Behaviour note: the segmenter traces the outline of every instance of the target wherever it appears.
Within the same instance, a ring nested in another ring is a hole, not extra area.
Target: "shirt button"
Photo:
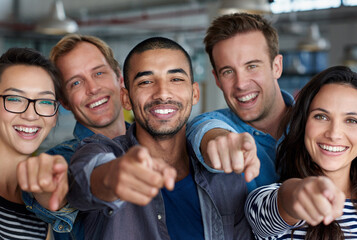
[[[258,132],[254,132],[254,135],[259,136],[261,134]]]
[[[162,217],[159,213],[158,218],[159,221],[160,219],[161,221]]]
[[[58,226],[59,230],[62,230],[64,228],[62,227],[64,226],[60,225]]]
[[[110,216],[113,214],[113,210],[109,210],[108,213],[109,217]]]

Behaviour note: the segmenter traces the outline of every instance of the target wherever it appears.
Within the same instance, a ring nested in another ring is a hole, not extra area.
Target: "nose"
[[[30,121],[36,120],[40,117],[35,111],[34,104],[36,103],[32,102],[31,102],[25,112],[21,113],[21,117],[24,119],[26,119]]]
[[[325,133],[325,136],[330,139],[334,141],[342,138],[343,132],[342,127],[340,123],[336,121],[331,121],[331,122],[328,127]]]
[[[91,78],[88,78],[86,81],[86,91],[88,95],[94,95],[98,93],[101,88],[97,81]]]
[[[155,85],[155,92],[153,96],[154,99],[165,101],[172,98],[171,91],[169,84],[164,81],[158,80]]]
[[[249,83],[249,76],[240,71],[235,71],[234,78],[234,88],[239,89],[237,90],[242,90],[246,89]]]

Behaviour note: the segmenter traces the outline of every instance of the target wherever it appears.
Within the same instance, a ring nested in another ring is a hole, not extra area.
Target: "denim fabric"
[[[222,173],[223,171],[213,169],[206,164],[205,163],[200,152],[200,143],[205,133],[212,129],[217,128],[225,129],[234,132],[240,133],[247,132],[254,137],[257,148],[257,154],[261,164],[259,176],[247,184],[248,192],[250,192],[258,187],[276,182],[279,179],[275,169],[275,156],[277,144],[281,141],[281,139],[277,141],[270,135],[258,130],[241,120],[234,112],[228,108],[217,110],[212,112],[204,113],[196,117],[188,124],[187,133],[188,140],[192,145],[195,153],[202,165],[209,171],[213,173]],[[294,99],[290,94],[282,90],[281,92],[286,105],[291,107],[294,103]]]
[[[119,200],[111,202],[105,202],[92,195],[90,189],[90,176],[94,168],[123,155],[131,147],[138,143],[135,137],[135,124],[133,124],[124,136],[117,137],[112,140],[102,135],[94,135],[90,138],[85,139],[81,144],[72,159],[70,167],[70,188],[68,196],[69,202],[82,211],[86,211],[87,215],[82,221],[85,228],[85,239],[119,239],[134,240],[141,239],[170,240],[166,224],[164,201],[161,192],[146,206],[140,206]],[[247,194],[246,184],[241,174],[217,174],[207,171],[198,161],[189,144],[187,144],[189,156],[194,172],[193,176],[197,189],[203,222],[205,239],[221,240],[226,239],[252,239],[252,233],[244,214],[244,204]]]

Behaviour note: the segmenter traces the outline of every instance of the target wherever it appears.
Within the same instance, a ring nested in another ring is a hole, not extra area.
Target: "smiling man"
[[[126,59],[124,66],[124,86],[121,96],[123,107],[129,110],[133,110],[135,121],[125,135],[111,139],[99,134],[86,139],[76,152],[71,161],[70,171],[72,176],[68,198],[71,204],[83,211],[87,211],[88,215],[84,222],[86,239],[124,239],[128,240],[147,239],[223,239],[251,239],[251,232],[244,216],[243,209],[246,193],[246,187],[243,177],[237,174],[214,174],[201,167],[186,139],[186,123],[190,115],[192,107],[199,99],[199,85],[193,81],[191,61],[186,51],[174,41],[158,37],[147,39],[135,46]]]
[[[245,172],[249,192],[259,186],[276,182],[278,178],[275,169],[275,149],[282,132],[282,124],[285,113],[293,103],[293,97],[286,92],[280,90],[278,82],[282,72],[282,56],[278,51],[278,36],[276,30],[264,19],[258,15],[243,13],[229,15],[221,16],[214,20],[208,29],[204,41],[213,68],[212,72],[217,85],[222,91],[227,104],[229,108],[219,110],[203,114],[195,118],[188,127],[188,139],[193,144],[195,152],[205,167],[213,172],[224,172],[229,173],[233,171],[237,173]],[[260,171],[259,176],[252,163],[244,161],[244,156],[250,151],[252,146],[249,142],[253,135],[257,148],[257,154],[260,161]]]

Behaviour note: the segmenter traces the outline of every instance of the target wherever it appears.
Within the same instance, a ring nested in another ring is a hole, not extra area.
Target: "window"
[[[300,11],[305,11],[322,9],[337,8],[341,6],[341,0],[328,0],[330,1],[322,0],[274,0],[274,1],[271,5],[272,12],[276,14],[281,13],[293,12]],[[357,4],[357,0],[343,0],[345,5],[345,3],[350,2]]]

